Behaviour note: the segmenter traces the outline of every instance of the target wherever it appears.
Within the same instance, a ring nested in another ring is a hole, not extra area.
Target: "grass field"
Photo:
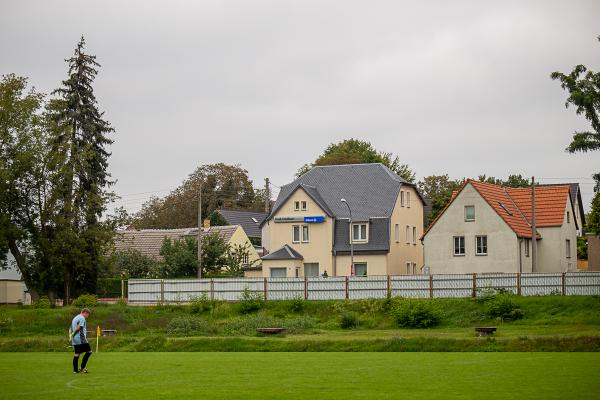
[[[353,352],[386,351],[600,351],[600,296],[536,296],[532,297],[514,297],[513,302],[523,311],[523,317],[513,322],[489,317],[487,310],[493,300],[453,299],[419,300],[437,308],[441,317],[438,325],[425,329],[398,327],[391,313],[394,302],[405,300],[289,301],[274,301],[261,304],[260,308],[250,313],[243,312],[239,302],[209,302],[193,305],[167,305],[151,307],[131,307],[120,305],[99,305],[93,309],[87,325],[93,330],[98,324],[103,328],[118,330],[115,337],[101,339],[100,345],[103,352],[140,352],[287,351],[349,351]],[[64,308],[38,309],[32,307],[0,306],[0,352],[69,352],[65,333],[73,317],[80,311],[73,306]],[[256,328],[275,326],[287,328],[287,335],[274,337],[263,337],[256,332]],[[474,331],[475,326],[495,326],[499,329],[492,338],[476,338]],[[346,330],[341,326],[342,316],[350,314],[356,319],[356,326]]]
[[[88,375],[75,375],[70,371],[71,355],[66,353],[0,353],[0,399],[37,398],[46,400],[71,398],[100,399],[305,399],[508,399],[598,399],[600,395],[600,354],[596,353],[97,353],[90,359]]]

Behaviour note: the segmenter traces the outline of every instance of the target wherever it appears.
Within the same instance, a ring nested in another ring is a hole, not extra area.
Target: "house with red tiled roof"
[[[576,240],[580,223],[571,192],[571,184],[535,186],[536,235],[532,236],[532,188],[512,188],[471,180],[467,180],[421,237],[424,247],[424,268],[434,274],[453,273],[532,272],[563,272],[577,270]],[[537,241],[537,259],[535,268],[532,267],[532,239]]]

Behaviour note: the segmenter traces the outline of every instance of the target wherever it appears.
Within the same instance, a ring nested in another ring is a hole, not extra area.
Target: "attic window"
[[[255,218],[253,217],[251,218],[254,223],[258,223],[258,220]]]
[[[512,216],[513,214],[507,209],[503,203],[499,202],[498,202],[500,206],[508,215]]]

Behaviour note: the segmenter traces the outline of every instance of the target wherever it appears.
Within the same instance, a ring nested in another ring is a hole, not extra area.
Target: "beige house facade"
[[[24,304],[31,304],[31,298],[26,286],[22,279],[21,275],[17,268],[14,265],[14,259],[10,251],[7,255],[8,267],[7,269],[0,270],[0,304],[15,304],[19,303]]]
[[[536,186],[536,225],[537,261],[534,268],[532,261],[532,201],[531,188],[507,188],[472,180],[468,180],[423,235],[425,269],[431,274],[519,272],[564,272],[577,270],[577,254],[576,247],[578,224],[569,185]]]
[[[419,240],[423,229],[423,199],[413,184],[407,182],[381,164],[357,164],[333,166],[316,167],[281,189],[272,211],[262,224],[262,243],[267,254],[262,257],[262,268],[245,275],[268,277],[340,276],[366,276],[419,273],[423,263],[422,244]],[[351,241],[354,254],[354,267],[351,260]]]

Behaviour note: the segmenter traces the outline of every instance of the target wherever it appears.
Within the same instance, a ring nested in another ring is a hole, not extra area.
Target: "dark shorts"
[[[89,343],[85,343],[83,344],[73,345],[75,354],[80,354],[92,351],[90,346]]]

